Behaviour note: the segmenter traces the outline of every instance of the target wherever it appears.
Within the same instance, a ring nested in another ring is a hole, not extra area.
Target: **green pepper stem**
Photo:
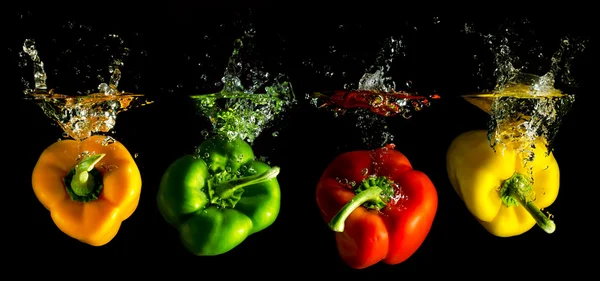
[[[345,205],[342,208],[332,219],[328,224],[331,229],[336,232],[344,232],[345,226],[345,221],[353,211],[362,205],[367,202],[374,201],[380,201],[383,190],[382,188],[372,186],[359,193],[355,196]]]
[[[90,172],[94,169],[96,164],[106,155],[104,154],[97,154],[85,158],[77,164],[75,168],[75,172],[72,179],[70,183],[70,187],[75,194],[79,196],[86,196],[93,192],[96,188],[95,180],[93,175]]]
[[[554,222],[539,209],[531,199],[532,186],[530,180],[524,174],[516,173],[504,182],[500,191],[503,203],[507,206],[515,206],[522,205],[530,214],[534,219],[539,227],[547,233],[550,234],[556,230],[556,226]]]
[[[278,176],[280,172],[280,167],[273,167],[263,173],[236,179],[219,184],[215,189],[215,195],[222,199],[226,199],[232,196],[236,190],[252,185],[264,182],[272,179]]]

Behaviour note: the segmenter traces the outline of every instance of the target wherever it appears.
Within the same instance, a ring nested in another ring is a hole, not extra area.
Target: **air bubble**
[[[212,131],[216,134],[224,136],[231,140],[236,139],[242,139],[250,143],[279,117],[279,114],[283,112],[295,102],[291,86],[282,75],[273,76],[268,72],[263,70],[259,62],[242,62],[242,54],[252,49],[253,43],[249,38],[253,36],[255,30],[249,30],[244,37],[234,41],[234,48],[222,79],[216,83],[215,87],[224,87],[221,91],[215,94],[199,95],[196,99],[199,111],[208,118],[212,125]],[[264,92],[256,92],[260,89],[264,89]]]
[[[107,136],[103,138],[101,145],[103,146],[107,146],[112,144],[116,142],[116,141],[113,137],[109,136]]]

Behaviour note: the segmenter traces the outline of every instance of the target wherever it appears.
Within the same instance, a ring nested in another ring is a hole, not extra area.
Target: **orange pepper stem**
[[[556,224],[535,205],[532,186],[530,179],[526,176],[520,173],[515,172],[512,176],[503,183],[500,192],[501,197],[504,204],[509,207],[522,205],[531,215],[534,219],[539,227],[543,229],[546,233],[550,234],[554,232],[556,228]]]
[[[65,187],[72,200],[76,201],[87,202],[98,199],[103,186],[102,174],[94,167],[106,154],[97,154],[95,155],[89,156],[81,160],[67,175],[64,179]]]

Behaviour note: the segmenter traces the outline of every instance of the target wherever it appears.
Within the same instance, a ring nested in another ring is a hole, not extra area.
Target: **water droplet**
[[[138,158],[139,157],[139,153],[135,153],[134,156],[134,158]]]
[[[116,142],[116,141],[113,137],[109,136],[105,136],[107,137],[103,138],[101,145],[103,146],[107,146]]]
[[[278,137],[279,136],[279,132],[278,131],[274,131],[272,134],[273,137]]]
[[[82,151],[78,156],[76,160],[78,162],[87,157],[91,155],[92,154],[88,151]]]
[[[104,168],[108,171],[113,171],[119,168],[118,167],[117,165],[108,165]]]
[[[361,171],[361,175],[363,176],[367,176],[369,172],[368,168],[363,168]]]

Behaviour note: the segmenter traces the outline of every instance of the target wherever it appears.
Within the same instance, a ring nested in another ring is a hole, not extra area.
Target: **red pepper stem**
[[[236,179],[226,182],[219,184],[215,189],[215,195],[222,199],[226,199],[232,196],[236,190],[252,185],[264,182],[272,179],[278,176],[280,172],[280,167],[273,167],[268,170],[260,174],[245,177]]]
[[[513,176],[504,182],[500,191],[501,196],[503,203],[507,206],[517,206],[522,205],[530,214],[534,219],[539,227],[547,233],[550,234],[554,232],[556,228],[555,223],[536,206],[532,195],[532,187],[531,182],[527,176],[519,173],[514,173]]]
[[[345,226],[345,221],[354,210],[358,208],[365,203],[370,201],[374,201],[381,200],[381,193],[384,191],[378,187],[371,187],[359,193],[355,196],[345,205],[342,208],[332,219],[329,223],[329,227],[336,232],[344,232]]]

